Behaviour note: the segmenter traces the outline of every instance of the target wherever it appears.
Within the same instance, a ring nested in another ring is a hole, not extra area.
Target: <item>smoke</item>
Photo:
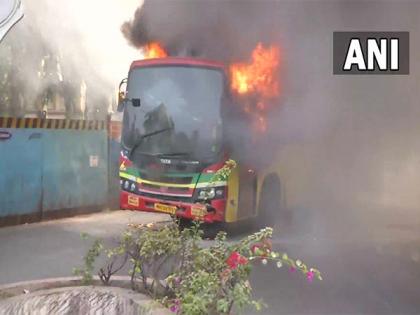
[[[246,60],[257,43],[274,43],[281,47],[283,59],[281,71],[282,95],[275,110],[269,114],[269,131],[259,143],[264,147],[253,150],[256,160],[262,161],[268,172],[278,173],[282,186],[282,205],[294,212],[294,225],[312,235],[333,232],[340,235],[346,232],[355,237],[382,235],[389,225],[396,222],[410,225],[419,223],[420,183],[419,99],[419,65],[417,59],[411,58],[411,72],[409,76],[333,76],[332,71],[332,40],[334,31],[410,31],[412,53],[418,50],[418,43],[413,40],[420,35],[418,16],[420,4],[415,2],[355,1],[181,1],[148,0],[136,11],[134,19],[124,24],[121,30],[132,45],[138,48],[152,40],[160,41],[173,55],[192,55],[221,60],[227,62]],[[365,228],[375,225],[378,229]]]
[[[138,8],[134,15],[134,19],[124,24],[122,28],[123,33],[133,46],[140,47],[151,41],[159,41],[173,55],[191,55],[211,58],[223,61],[240,60],[249,57],[250,52],[258,42],[270,42],[274,34],[270,30],[272,21],[265,19],[275,3],[271,2],[251,1],[207,1],[203,0],[195,1],[176,0],[172,1],[158,0],[156,1],[145,1],[142,7]],[[253,22],[258,20],[258,26]]]
[[[122,32],[130,43],[135,47],[140,48],[153,41],[157,41],[173,56],[192,56],[217,60],[223,62],[227,65],[234,62],[250,61],[251,53],[259,42],[266,46],[272,43],[279,44],[276,31],[278,23],[274,18],[270,18],[273,7],[277,7],[276,2],[240,1],[187,1],[183,0],[167,1],[157,0],[159,1],[145,1],[143,5],[136,10],[133,20],[126,22],[122,27]],[[249,149],[245,148],[246,141],[250,144],[257,142],[254,135],[247,135],[251,121],[244,121],[238,117],[235,121],[231,118],[228,123],[232,138],[240,137],[244,141],[233,141],[237,146],[236,153],[241,156],[245,156],[254,163],[262,164],[265,159],[249,154],[242,154]],[[237,104],[238,110],[241,105]]]
[[[3,113],[19,116],[39,111],[43,99],[48,93],[53,94],[57,91],[61,95],[68,98],[66,106],[80,107],[81,89],[86,85],[86,100],[87,112],[101,112],[101,119],[106,115],[111,99],[120,80],[126,77],[131,61],[139,57],[140,53],[128,45],[120,31],[120,26],[132,13],[135,8],[140,4],[140,0],[127,0],[123,1],[111,0],[76,1],[28,0],[23,3],[25,10],[25,17],[7,36],[0,49],[1,58],[0,65],[3,71],[2,86],[3,97],[0,108]],[[73,107],[72,111],[82,110]]]

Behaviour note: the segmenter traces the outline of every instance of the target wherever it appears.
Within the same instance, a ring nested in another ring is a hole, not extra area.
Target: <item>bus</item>
[[[234,104],[235,100],[230,91],[228,75],[224,65],[218,62],[193,58],[166,57],[134,61],[131,65],[128,77],[121,82],[119,95],[118,110],[123,113],[121,143],[120,170],[120,205],[121,209],[166,213],[185,221],[196,220],[209,224],[220,223],[231,223],[247,220],[257,220],[262,225],[270,223],[273,215],[279,205],[277,201],[280,182],[276,176],[268,175],[261,180],[256,169],[251,167],[246,158],[246,147],[251,147],[249,122]],[[226,180],[214,180],[215,174],[231,159],[235,160],[236,166]]]

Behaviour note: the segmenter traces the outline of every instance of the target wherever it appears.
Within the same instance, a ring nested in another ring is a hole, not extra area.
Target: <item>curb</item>
[[[109,286],[104,286],[100,280],[99,277],[95,276],[91,285],[87,286],[82,285],[81,277],[66,277],[43,279],[39,280],[18,282],[4,285],[0,285],[0,304],[5,303],[19,303],[24,296],[30,297],[54,294],[58,294],[73,290],[90,289],[103,292],[107,292],[119,296],[136,305],[142,310],[150,312],[151,315],[166,315],[172,313],[168,310],[160,306],[148,296],[131,290],[130,278],[126,276],[113,276]]]

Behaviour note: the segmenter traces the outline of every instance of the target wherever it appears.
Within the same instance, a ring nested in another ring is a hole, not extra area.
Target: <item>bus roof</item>
[[[220,62],[202,59],[182,57],[164,57],[166,58],[147,59],[134,61],[131,65],[130,70],[134,68],[143,67],[153,66],[168,65],[184,65],[189,66],[208,67],[213,68],[224,69],[224,64],[220,63]]]

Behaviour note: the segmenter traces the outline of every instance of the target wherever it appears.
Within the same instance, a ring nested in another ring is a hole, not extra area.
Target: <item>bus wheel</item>
[[[182,218],[178,218],[178,226],[180,231],[182,231],[187,228],[190,228],[192,226],[192,222],[190,220]]]
[[[219,223],[212,223],[210,224],[203,224],[202,226],[204,234],[203,233],[203,238],[206,239],[214,239],[219,232],[222,231],[223,231],[223,225]]]
[[[281,203],[281,189],[279,177],[275,174],[269,174],[265,179],[262,186],[260,196],[258,208],[258,213],[256,225],[260,228],[279,226],[282,230],[290,225],[290,217],[282,206]]]

